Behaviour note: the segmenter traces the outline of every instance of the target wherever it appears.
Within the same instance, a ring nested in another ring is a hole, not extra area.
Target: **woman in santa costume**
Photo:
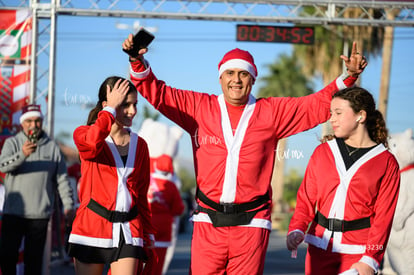
[[[308,243],[305,269],[306,274],[359,274],[363,275],[376,273],[383,258],[390,232],[398,196],[400,179],[398,163],[395,158],[387,149],[388,132],[382,115],[375,107],[375,103],[371,94],[363,88],[353,87],[337,92],[333,97],[331,104],[331,122],[335,137],[323,143],[316,148],[309,162],[303,182],[297,194],[297,205],[289,226],[287,238],[287,248],[294,251],[303,240]]]
[[[75,258],[75,268],[77,274],[102,274],[105,264],[110,264],[111,274],[135,274],[139,261],[146,258],[143,248],[144,245],[150,245],[153,240],[153,232],[147,198],[149,183],[149,155],[146,142],[135,133],[129,129],[137,112],[137,90],[129,81],[120,77],[109,77],[101,85],[99,92],[99,100],[95,108],[90,111],[87,125],[78,127],[74,133],[74,141],[79,151],[81,162],[81,178],[79,184],[79,197],[80,203],[69,239],[69,255]]]
[[[143,56],[147,49],[142,49],[134,56],[130,56],[131,78],[137,89],[154,107],[189,133],[192,140],[193,154],[197,185],[197,196],[198,209],[191,218],[194,223],[191,252],[191,272],[196,275],[211,274],[217,275],[248,274],[263,274],[264,264],[271,226],[271,180],[277,143],[279,139],[307,130],[329,119],[329,105],[333,94],[340,89],[352,85],[368,63],[357,53],[355,42],[350,57],[341,56],[351,74],[339,77],[319,92],[303,97],[273,97],[257,99],[250,93],[257,77],[257,69],[252,56],[249,52],[237,48],[227,52],[219,63],[218,76],[222,91],[220,95],[203,93],[174,88],[157,79],[149,63]],[[128,50],[134,45],[132,33],[123,43],[123,49]]]

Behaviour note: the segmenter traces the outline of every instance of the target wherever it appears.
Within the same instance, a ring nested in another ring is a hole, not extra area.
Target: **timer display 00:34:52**
[[[293,43],[294,44],[308,44],[310,45],[314,43],[314,27],[288,27],[276,26],[254,25],[237,25],[237,41],[265,42]]]

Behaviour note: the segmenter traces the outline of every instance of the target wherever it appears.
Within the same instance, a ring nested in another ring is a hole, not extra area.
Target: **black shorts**
[[[91,263],[106,264],[114,262],[122,258],[135,258],[143,261],[147,261],[147,256],[142,246],[134,246],[126,243],[121,229],[119,246],[114,248],[104,248],[82,245],[78,244],[68,243],[68,247],[67,249],[68,255],[84,263]]]

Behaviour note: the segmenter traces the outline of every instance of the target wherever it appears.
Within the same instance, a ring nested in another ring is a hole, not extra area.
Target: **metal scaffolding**
[[[11,0],[7,1],[3,0],[0,4],[1,8],[29,7],[37,12],[39,17],[49,18],[52,13],[63,15],[88,16],[108,16],[115,17],[173,19],[204,20],[253,22],[260,23],[264,22],[279,23],[314,24],[314,25],[329,24],[363,25],[382,26],[414,26],[414,1],[359,1],[327,0],[309,1],[285,0],[278,1],[266,0],[253,1],[245,0],[226,0],[222,1],[214,0],[135,0],[131,1],[119,0],[89,0],[35,1]],[[349,18],[343,17],[350,8],[359,10],[360,17],[356,18]],[[399,16],[394,20],[387,19],[386,13],[398,10]],[[370,12],[373,8],[383,13],[377,18],[373,18]],[[309,7],[313,8],[311,13],[307,11]]]

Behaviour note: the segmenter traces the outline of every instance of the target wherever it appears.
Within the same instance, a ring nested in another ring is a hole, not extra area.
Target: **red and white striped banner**
[[[29,103],[30,91],[30,65],[15,65],[13,66],[0,66],[0,111],[1,115],[0,126],[0,135],[8,135],[15,134],[19,126],[19,119],[22,107]]]
[[[32,17],[29,9],[23,9],[21,10],[0,10],[0,58],[2,61],[0,65],[0,149],[5,138],[16,133],[19,128],[19,117],[23,106],[29,103],[30,91],[30,62],[32,34]]]
[[[24,9],[20,10],[0,10],[0,58],[26,59],[30,58],[31,51],[32,31],[32,18],[31,13],[29,9]]]
[[[2,61],[0,67],[0,150],[3,145],[5,139],[10,136],[15,134],[20,128],[19,119],[22,107],[29,103],[30,91],[30,66],[32,31],[32,17],[29,9],[23,9],[21,10],[0,10],[0,58]],[[17,268],[17,274],[23,274],[23,250],[21,246]],[[0,175],[2,183],[4,175]],[[1,216],[0,218],[0,227],[1,225]]]

